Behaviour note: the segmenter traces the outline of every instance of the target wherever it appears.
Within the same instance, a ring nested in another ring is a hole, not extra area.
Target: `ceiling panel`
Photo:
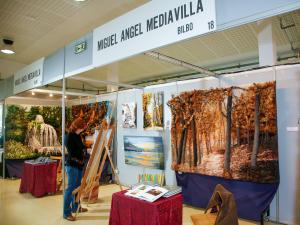
[[[201,38],[204,44],[210,46],[211,50],[216,53],[217,56],[220,57],[228,56],[233,55],[238,53],[238,52],[234,47],[232,43],[228,40],[226,38],[223,34],[222,32],[217,32],[210,35],[205,36]]]
[[[224,31],[224,33],[231,42],[232,45],[236,45],[234,46],[238,49],[239,53],[243,53],[256,50],[258,49],[258,46],[257,35],[250,25],[243,25],[245,26],[241,26],[235,29],[230,29],[226,31]]]
[[[85,2],[76,2],[73,0],[0,0],[0,38],[8,37],[14,40],[14,48],[17,54],[11,55],[7,55],[0,53],[0,59],[11,60],[19,63],[28,64],[42,57],[49,55],[65,45],[79,38],[102,24],[131,10],[147,2],[149,0],[129,0],[125,1],[113,0],[88,0]],[[3,73],[0,67],[0,73]],[[8,76],[7,73],[2,76]]]
[[[283,45],[289,44],[289,41],[285,32],[281,29],[280,24],[280,20],[277,16],[277,18],[274,18],[272,22],[273,26],[273,32],[276,43],[276,44],[280,46]]]
[[[142,81],[146,79],[156,78],[162,76],[168,75],[180,72],[189,71],[182,67],[161,61],[148,56],[143,55],[139,55],[134,57],[124,60],[114,64],[117,68],[117,72],[119,75],[119,82],[124,83],[129,83]],[[86,77],[91,79],[100,80],[107,80],[109,72],[109,66],[106,66],[99,68],[79,74],[78,77]],[[95,87],[97,84],[95,82]]]
[[[52,12],[53,13],[63,17],[69,17],[73,15],[80,9],[85,6],[86,6],[87,2],[76,2],[73,0],[64,0],[56,1],[50,0],[52,1],[46,0],[25,0],[27,1],[21,0],[17,0],[15,1],[29,5],[33,5],[38,8],[44,11]]]
[[[209,46],[208,46],[204,44],[201,38],[195,38],[190,40],[182,42],[181,44],[183,47],[184,48],[188,50],[194,57],[196,61],[201,61],[207,59],[212,59],[218,56],[217,55]]]
[[[12,26],[12,27],[20,22],[20,18],[26,22],[30,24],[25,28],[31,27],[29,28],[33,28],[34,22],[43,23],[50,25],[53,27],[63,22],[66,18],[63,14],[58,14],[53,11],[46,10],[38,7],[34,4],[30,4],[29,5],[27,1],[7,0],[3,2],[11,2],[8,4],[4,4],[4,7],[1,7],[0,12],[6,16],[2,17],[3,21],[9,22]],[[29,23],[31,22],[32,24]]]
[[[237,64],[243,61],[258,58],[257,22],[253,23],[237,27],[216,33],[212,33],[204,36],[181,42],[180,43],[165,47],[158,50],[161,53],[199,66],[208,66],[213,67],[235,62]],[[281,53],[284,52],[291,52],[288,38],[286,33],[280,28],[279,17],[271,18],[274,31],[274,36],[277,46]],[[295,29],[288,34],[300,41],[299,38],[300,25],[298,22],[300,12],[298,11],[287,15],[294,19],[296,24]]]

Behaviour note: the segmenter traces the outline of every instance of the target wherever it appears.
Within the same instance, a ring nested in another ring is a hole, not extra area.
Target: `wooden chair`
[[[191,218],[194,225],[214,225],[216,220],[216,216],[218,215],[214,214],[197,214],[195,215],[191,215]]]

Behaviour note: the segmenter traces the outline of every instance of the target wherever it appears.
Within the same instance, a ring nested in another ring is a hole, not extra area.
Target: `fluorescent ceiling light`
[[[5,54],[14,54],[15,52],[13,50],[5,48],[6,49],[1,49],[1,52]]]

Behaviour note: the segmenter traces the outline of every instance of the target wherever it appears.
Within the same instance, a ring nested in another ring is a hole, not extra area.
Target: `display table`
[[[134,198],[125,196],[124,193],[127,191],[122,191],[113,194],[112,198],[109,225],[182,225],[182,195],[178,194],[168,198],[162,198],[152,203]]]
[[[6,177],[14,177],[21,178],[23,173],[23,167],[25,159],[5,159],[5,166],[7,170],[8,174],[7,172]],[[26,160],[28,160],[27,158]]]
[[[49,193],[55,193],[56,191],[56,172],[57,164],[56,162],[52,163],[42,164],[30,164],[25,162],[23,168],[23,173],[21,182],[19,190],[20,193],[24,193],[28,192],[32,193],[32,195],[36,197],[40,197],[45,195]]]

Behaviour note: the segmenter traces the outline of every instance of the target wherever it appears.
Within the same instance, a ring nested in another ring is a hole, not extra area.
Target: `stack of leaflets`
[[[133,189],[126,192],[125,195],[137,198],[143,200],[147,201],[152,202],[156,201],[158,199],[168,192],[168,190],[164,188],[157,186],[153,186],[142,184],[140,185],[139,185],[134,188]]]
[[[182,188],[178,186],[164,186],[163,188],[168,190],[168,191],[167,193],[162,196],[164,197],[170,197],[177,194],[182,192]]]
[[[43,164],[52,163],[56,163],[56,160],[53,160],[48,157],[40,157],[34,160],[26,160],[25,163],[32,164]]]

